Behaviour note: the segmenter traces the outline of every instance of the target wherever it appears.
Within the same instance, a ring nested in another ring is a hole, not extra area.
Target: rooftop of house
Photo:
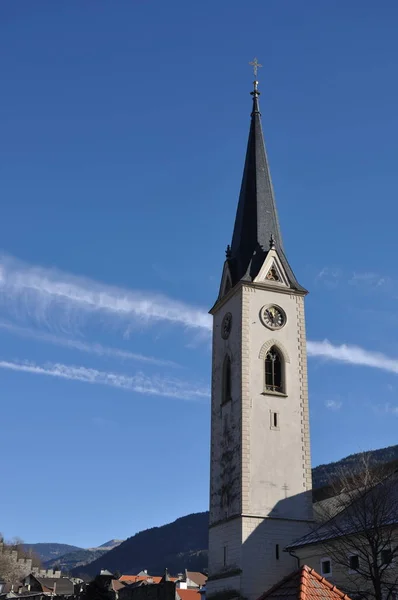
[[[258,600],[350,600],[350,598],[314,570],[305,565],[298,570],[290,574],[262,595]]]
[[[121,575],[119,581],[129,584],[137,583],[141,582],[148,583],[158,584],[165,580],[164,575],[163,577],[157,576],[153,576],[146,574],[148,575]],[[167,575],[167,581],[171,581],[174,582],[178,581],[178,578]]]
[[[119,580],[117,580],[113,579],[110,584],[110,587],[112,591],[117,592],[121,589],[125,587],[125,584]]]
[[[182,589],[178,588],[176,591],[176,595],[181,599],[179,600],[200,600],[201,596],[200,592],[196,590],[190,589]]]
[[[188,578],[194,583],[200,587],[204,585],[206,585],[205,584],[207,580],[207,576],[200,572],[198,572],[186,571],[186,577]]]
[[[344,491],[340,494],[315,504],[314,509],[316,525],[313,530],[288,545],[287,550],[327,541],[358,533],[366,523],[369,530],[373,527],[373,516],[378,510],[377,519],[378,525],[389,526],[397,524],[398,504],[398,472],[396,471],[376,484],[368,487],[358,488],[353,492]],[[358,514],[364,516],[366,513],[370,517],[363,520],[355,518]],[[388,497],[388,503],[384,499]]]
[[[119,581],[130,584],[144,581],[148,582],[148,580],[156,584],[159,584],[162,579],[163,578],[159,576],[141,575],[122,575],[119,579]]]
[[[72,581],[66,577],[54,578],[35,577],[44,592],[49,593],[55,593],[61,595],[69,595],[74,593],[74,585]]]

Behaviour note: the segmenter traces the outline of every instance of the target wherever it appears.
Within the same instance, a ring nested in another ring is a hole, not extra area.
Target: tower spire
[[[265,146],[262,128],[259,101],[260,92],[258,88],[257,71],[260,66],[256,58],[249,64],[253,66],[255,77],[251,93],[253,100],[250,128],[243,175],[238,206],[233,233],[229,263],[232,277],[232,286],[240,280],[253,280],[258,274],[269,248],[269,241],[272,235],[275,247],[286,273],[292,288],[304,291],[297,281],[284,253],[281,233],[268,161]]]

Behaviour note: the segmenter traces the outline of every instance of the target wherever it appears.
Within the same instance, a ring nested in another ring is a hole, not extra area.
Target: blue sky
[[[29,542],[54,541],[92,546],[208,507],[210,344],[208,310],[216,298],[226,244],[230,242],[248,134],[252,75],[248,63],[256,55],[263,65],[260,75],[263,124],[287,254],[301,283],[311,291],[306,301],[313,465],[331,461],[353,452],[395,444],[398,419],[397,252],[398,138],[398,47],[396,2],[295,0],[171,2],[128,0],[110,1],[2,0],[0,7],[1,96],[0,176],[0,374],[2,406],[1,467],[0,529],[8,537],[19,535]]]

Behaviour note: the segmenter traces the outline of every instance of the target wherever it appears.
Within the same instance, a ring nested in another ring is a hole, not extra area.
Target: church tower
[[[258,86],[255,80],[249,136],[242,182],[231,245],[227,249],[218,299],[210,312],[213,316],[210,505],[208,599],[240,597],[255,600],[266,590],[297,567],[296,559],[283,550],[289,543],[307,532],[312,518],[311,477],[304,298],[308,292],[298,283],[285,255],[262,130]]]

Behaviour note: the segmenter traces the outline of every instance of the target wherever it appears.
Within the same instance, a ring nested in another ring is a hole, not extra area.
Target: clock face
[[[223,339],[227,339],[229,336],[231,330],[232,324],[232,315],[229,311],[228,313],[226,313],[223,319],[221,327],[221,335]]]
[[[260,312],[260,317],[263,324],[267,327],[274,330],[282,328],[286,322],[286,315],[282,308],[275,305],[267,305],[262,308]]]

